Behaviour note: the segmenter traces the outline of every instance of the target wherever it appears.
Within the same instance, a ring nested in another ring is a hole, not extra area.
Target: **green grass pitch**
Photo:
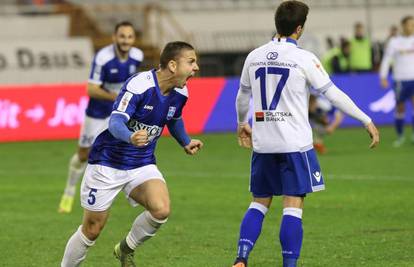
[[[368,150],[369,139],[363,129],[350,129],[340,130],[326,140],[329,153],[319,157],[327,189],[322,192],[309,195],[306,199],[304,213],[304,240],[299,266],[336,266],[340,267],[359,266],[414,266],[414,145],[408,143],[398,149],[390,147],[395,134],[391,128],[382,128],[381,132],[382,142],[377,150]],[[154,238],[138,249],[135,256],[138,266],[155,267],[218,267],[231,266],[235,256],[240,222],[250,201],[248,189],[250,152],[238,147],[234,134],[211,134],[198,137],[205,142],[205,149],[195,157],[187,156],[172,138],[161,138],[157,150],[158,165],[167,180],[172,202],[172,213],[168,222]],[[58,202],[64,186],[68,161],[75,149],[76,141],[1,144],[0,187],[0,266],[14,267],[45,266],[59,266],[66,242],[81,222],[82,211],[77,197],[73,213],[67,215],[57,214]],[[130,207],[121,192],[112,208],[110,218],[96,245],[90,249],[83,266],[90,267],[118,266],[112,255],[113,246],[127,233],[135,217],[143,209]],[[281,214],[281,199],[275,198],[265,221],[262,233],[250,257],[250,266],[256,267],[281,266],[281,259],[278,233]]]

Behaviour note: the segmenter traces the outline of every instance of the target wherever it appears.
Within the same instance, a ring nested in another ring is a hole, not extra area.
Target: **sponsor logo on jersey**
[[[269,52],[266,56],[267,59],[270,60],[276,60],[278,56],[278,53],[276,52]]]
[[[167,114],[167,120],[170,120],[174,115],[176,111],[176,107],[172,106],[170,106]]]
[[[264,112],[255,112],[255,116],[256,122],[263,122],[264,120]]]
[[[135,132],[139,130],[146,130],[148,135],[148,138],[149,142],[153,141],[156,137],[160,136],[162,131],[162,128],[156,125],[148,125],[140,122],[134,119],[132,119],[128,121],[128,127],[131,131]]]
[[[264,112],[255,112],[255,118],[256,122],[285,122],[288,117],[292,117],[293,115],[289,112],[271,111],[268,111]]]
[[[317,171],[316,170],[313,174],[314,177],[318,183],[320,182],[322,177],[321,172]]]
[[[110,68],[110,73],[113,74],[118,73],[118,69],[114,68],[112,68],[111,70]]]
[[[153,111],[151,110],[153,110],[153,106],[149,105],[145,105],[144,108],[144,109],[149,110]]]

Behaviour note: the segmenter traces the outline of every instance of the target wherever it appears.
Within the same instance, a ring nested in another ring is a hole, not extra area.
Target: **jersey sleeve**
[[[391,39],[386,46],[386,47],[383,58],[381,62],[379,74],[380,74],[380,78],[384,79],[387,78],[389,72],[394,56],[395,52],[394,45],[394,39]]]
[[[245,89],[251,89],[251,84],[249,74],[250,56],[250,54],[249,54],[246,59],[243,67],[240,79],[240,88]]]
[[[310,86],[317,91],[324,93],[332,84],[332,83],[328,74],[323,67],[321,63],[317,57],[312,54],[306,59],[304,69],[307,81]]]
[[[123,85],[123,86],[115,102],[114,102],[112,114],[121,114],[125,116],[129,119],[134,113],[139,104],[142,99],[143,96],[140,94],[135,94],[127,89],[128,87],[129,82],[128,82]]]
[[[99,85],[103,84],[103,82],[105,78],[105,73],[106,73],[105,69],[105,65],[104,65],[100,63],[97,55],[96,54],[92,63],[92,66],[88,82],[91,83]]]
[[[182,116],[182,112],[184,107],[187,102],[188,98],[188,90],[187,86],[182,87],[184,88],[175,88],[175,90],[178,94],[179,98],[179,104],[172,118],[176,120],[181,118]]]
[[[185,105],[187,101],[187,100],[186,98],[175,113],[173,117],[173,119],[177,120],[181,118],[182,116],[182,112]]]

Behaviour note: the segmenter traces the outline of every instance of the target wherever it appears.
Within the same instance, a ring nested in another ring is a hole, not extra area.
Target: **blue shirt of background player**
[[[95,56],[92,65],[90,76],[88,82],[99,85],[105,90],[110,91],[119,92],[125,81],[132,75],[136,73],[139,66],[143,59],[143,54],[140,49],[133,47],[129,50],[128,60],[122,61],[116,56],[115,48],[113,44],[111,44],[101,49]],[[90,98],[86,112],[87,116],[95,118],[106,118],[111,114],[113,103],[113,101]]]
[[[113,106],[113,110],[112,114],[122,114],[128,118],[127,126],[131,132],[143,129],[147,129],[149,136],[149,142],[146,146],[138,147],[118,139],[113,136],[108,129],[100,134],[93,145],[89,158],[89,164],[98,164],[118,169],[125,170],[133,169],[147,165],[156,163],[154,154],[156,143],[160,136],[165,125],[170,121],[181,117],[182,111],[188,97],[187,88],[173,90],[166,96],[162,95],[156,77],[155,70],[140,73],[132,77],[126,82]]]

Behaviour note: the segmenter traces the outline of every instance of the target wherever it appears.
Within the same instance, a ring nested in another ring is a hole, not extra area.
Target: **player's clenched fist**
[[[184,147],[184,150],[187,154],[192,155],[196,154],[203,146],[203,144],[200,140],[194,139],[192,139],[189,144]]]
[[[148,134],[146,130],[138,130],[131,135],[130,139],[132,144],[139,147],[141,146],[145,146],[149,141],[148,138]]]

